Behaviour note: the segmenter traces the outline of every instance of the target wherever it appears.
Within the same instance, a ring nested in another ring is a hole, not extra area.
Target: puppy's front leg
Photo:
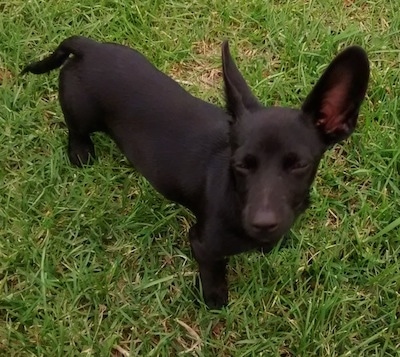
[[[226,275],[226,259],[215,261],[204,261],[198,262],[202,287],[203,291],[203,296],[206,303],[211,309],[220,309],[228,303],[228,289]]]
[[[193,254],[199,266],[200,278],[202,286],[204,299],[209,308],[214,309],[220,309],[228,303],[228,288],[226,276],[226,269],[227,259],[223,258],[218,258],[212,254],[213,253],[202,244],[203,240],[199,238],[199,227],[197,224],[192,227],[189,233],[189,237]]]

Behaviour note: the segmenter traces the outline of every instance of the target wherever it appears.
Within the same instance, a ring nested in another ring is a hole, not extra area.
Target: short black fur
[[[360,106],[366,93],[369,76],[369,63],[364,50],[355,46],[346,49],[334,59],[306,99],[301,110],[277,107],[265,107],[255,98],[231,57],[227,41],[222,44],[223,74],[227,105],[227,111],[192,96],[170,78],[158,70],[136,51],[121,45],[99,43],[83,37],[74,36],[63,41],[53,54],[41,61],[28,65],[22,72],[43,73],[61,66],[59,88],[61,105],[69,132],[68,154],[71,162],[76,165],[88,164],[95,154],[90,134],[96,131],[108,132],[128,159],[149,181],[164,196],[187,207],[195,214],[197,222],[190,230],[189,237],[194,257],[198,263],[205,301],[212,308],[219,308],[227,303],[226,259],[231,255],[254,249],[270,250],[290,228],[299,214],[305,210],[309,201],[309,191],[323,153],[333,144],[348,137],[354,131]]]

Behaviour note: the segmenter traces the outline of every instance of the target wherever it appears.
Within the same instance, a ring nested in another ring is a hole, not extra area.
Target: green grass
[[[328,356],[400,356],[400,50],[400,6],[397,1],[270,1],[260,0],[238,1],[119,0],[113,1],[1,0],[0,8],[0,356],[272,356],[291,357]],[[230,305],[220,312],[206,310],[195,288],[196,268],[185,236],[193,218],[186,210],[163,199],[130,167],[111,141],[103,135],[94,136],[98,158],[92,167],[83,169],[71,167],[66,156],[66,131],[57,98],[57,74],[18,77],[18,73],[25,64],[50,52],[63,38],[75,34],[127,44],[141,51],[158,67],[180,81],[191,93],[222,106],[220,44],[227,37],[240,68],[256,94],[267,105],[277,104],[298,107],[322,71],[339,50],[350,44],[363,45],[369,53],[372,74],[367,98],[363,106],[357,131],[348,141],[336,147],[325,156],[312,192],[313,205],[295,226],[282,247],[266,255],[251,253],[232,258],[230,264]]]

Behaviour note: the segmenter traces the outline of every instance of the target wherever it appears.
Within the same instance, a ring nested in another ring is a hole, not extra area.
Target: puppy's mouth
[[[277,227],[277,228],[273,230],[263,229],[259,229],[245,225],[245,231],[248,236],[252,239],[262,244],[268,244],[273,245],[277,244],[282,237],[286,234],[289,229],[282,229],[281,227]]]
[[[242,211],[242,226],[247,236],[254,241],[261,245],[268,245],[272,246],[278,243],[284,235],[288,233],[296,218],[296,214],[286,204],[282,203],[277,207],[271,207],[271,205],[264,207],[260,204],[249,204],[245,205]]]

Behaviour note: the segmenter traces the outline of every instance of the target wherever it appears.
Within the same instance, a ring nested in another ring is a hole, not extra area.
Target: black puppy
[[[173,80],[158,70],[136,51],[121,45],[99,43],[83,37],[74,36],[64,40],[49,57],[29,65],[21,72],[44,73],[64,65],[60,73],[59,89],[61,105],[69,131],[68,155],[74,165],[87,164],[94,155],[94,148],[89,134],[100,130],[109,134],[129,160],[163,196],[189,208],[196,216],[197,222],[190,230],[189,237],[194,257],[198,263],[205,301],[211,308],[219,308],[227,303],[226,257],[256,248],[271,249],[290,228],[298,215],[306,209],[309,199],[309,189],[324,151],[334,144],[348,137],[355,128],[360,107],[366,92],[369,76],[369,64],[365,51],[359,47],[349,47],[334,59],[308,96],[300,110],[278,107],[265,107],[254,97],[231,57],[227,41],[222,44],[223,75],[227,104],[227,111],[192,96],[183,89]]]

